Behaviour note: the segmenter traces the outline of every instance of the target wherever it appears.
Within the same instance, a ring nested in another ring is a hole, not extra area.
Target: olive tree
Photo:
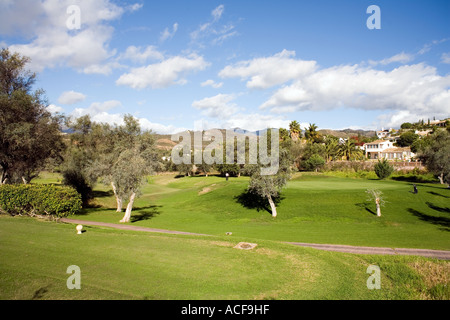
[[[53,116],[46,108],[47,104],[43,90],[33,90],[37,75],[27,70],[26,66],[30,59],[22,56],[17,53],[11,54],[8,49],[1,49],[0,54],[0,167],[1,171],[0,178],[0,184],[22,182],[26,184],[40,173],[49,158],[58,158],[64,147],[61,131],[62,116]]]

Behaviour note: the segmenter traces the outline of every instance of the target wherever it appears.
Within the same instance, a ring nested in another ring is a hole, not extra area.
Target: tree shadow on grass
[[[401,181],[417,183],[435,183],[436,181],[436,179],[432,179],[419,176],[396,176],[398,177],[393,177],[390,179],[397,181]]]
[[[240,204],[244,207],[248,209],[255,209],[259,212],[260,211],[266,211],[271,214],[272,213],[268,199],[263,197],[248,190],[233,198],[237,201],[236,202]],[[283,197],[279,195],[278,197],[272,197],[273,201],[277,207],[283,198]]]
[[[42,299],[49,290],[50,285],[45,286],[47,287],[42,287],[35,291],[33,297],[32,296],[31,300],[38,300]]]
[[[437,193],[433,191],[426,191],[429,193],[433,195],[442,197],[446,198],[450,198],[450,196],[443,195],[439,193]]]
[[[445,231],[450,232],[450,219],[445,217],[437,217],[425,214],[414,209],[410,208],[409,207],[408,211],[421,220],[436,225],[441,226],[441,230]]]
[[[374,211],[370,208],[372,205],[372,203],[370,203],[366,201],[367,202],[357,203],[354,205],[362,209],[364,209],[368,212],[371,213],[371,214],[376,216],[377,215],[375,211]]]
[[[92,197],[95,198],[99,198],[110,197],[114,195],[114,194],[112,190],[105,191],[97,190],[93,190],[92,193]]]
[[[107,212],[111,211],[111,213],[116,213],[116,208],[106,208],[99,205],[95,206],[90,206],[82,208],[79,212],[74,215],[77,216],[85,216],[93,213],[100,212]]]
[[[134,208],[133,211],[130,221],[132,223],[151,219],[160,214],[161,213],[159,209],[163,206],[152,205],[152,206],[145,207],[139,208]]]
[[[434,210],[441,212],[450,213],[450,208],[440,207],[435,205],[430,202],[426,202],[427,206]]]

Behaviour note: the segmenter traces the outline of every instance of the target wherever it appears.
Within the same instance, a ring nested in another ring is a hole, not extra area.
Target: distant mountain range
[[[324,135],[331,135],[340,138],[346,139],[354,136],[373,137],[377,132],[372,130],[350,129],[338,130],[322,129],[317,131]],[[171,140],[172,135],[166,134],[156,134],[157,139],[156,143],[159,149],[166,150],[170,150],[178,143]],[[253,131],[248,130],[240,128],[233,128],[232,131],[238,135],[253,136],[257,137],[265,133],[268,129]],[[226,137],[226,129],[219,129],[222,133],[225,140]],[[205,141],[204,144],[209,144],[210,142]],[[191,135],[192,140],[194,135]],[[194,132],[193,130],[189,132]]]

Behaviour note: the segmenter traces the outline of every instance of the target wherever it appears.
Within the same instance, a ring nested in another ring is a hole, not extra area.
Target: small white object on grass
[[[77,225],[76,228],[77,232],[78,230],[77,234],[82,234],[82,232],[83,226],[81,225]]]

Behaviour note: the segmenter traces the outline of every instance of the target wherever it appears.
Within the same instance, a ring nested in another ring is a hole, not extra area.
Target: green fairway
[[[155,300],[234,299],[242,300],[253,299],[448,299],[449,263],[417,257],[393,256],[364,256],[327,252],[264,240],[258,241],[258,246],[252,250],[239,250],[233,247],[243,238],[235,237],[208,237],[176,236],[112,230],[107,228],[87,227],[82,235],[77,235],[74,225],[42,221],[24,217],[0,216],[0,299],[151,299]],[[372,264],[381,267],[381,290],[371,290],[367,289],[367,268]],[[70,274],[66,273],[67,268],[73,265],[80,267],[81,290],[69,290],[66,285]]]
[[[445,186],[431,183],[416,183],[420,193],[412,194],[412,182],[390,180],[382,181],[375,179],[355,179],[329,176],[322,174],[296,174],[283,191],[281,201],[278,206],[278,217],[274,220],[268,211],[254,206],[242,197],[248,183],[248,177],[233,178],[228,181],[219,177],[188,177],[175,179],[173,175],[161,175],[148,178],[149,183],[144,185],[141,197],[136,201],[132,216],[132,225],[218,235],[223,235],[227,232],[232,232],[236,236],[254,239],[352,245],[450,250],[450,191]],[[111,191],[103,185],[98,185],[95,202],[96,207],[84,210],[82,214],[76,216],[77,219],[118,223],[123,214],[114,211],[115,201]],[[382,217],[375,216],[375,204],[367,201],[365,191],[370,188],[375,188],[383,191],[387,204],[382,209]],[[52,178],[46,177],[45,181],[50,182]]]

